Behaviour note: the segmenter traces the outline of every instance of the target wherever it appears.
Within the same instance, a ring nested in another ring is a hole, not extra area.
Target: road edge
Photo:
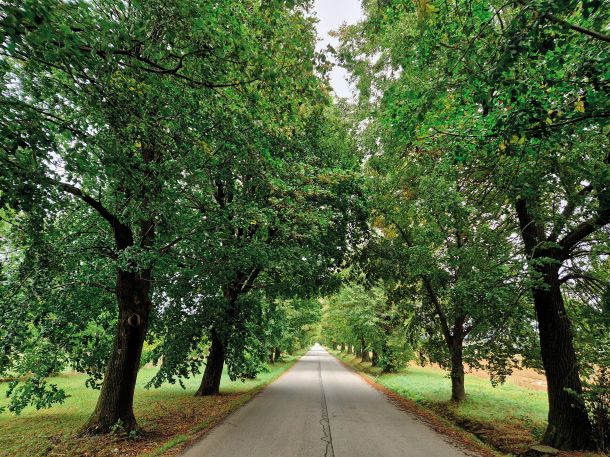
[[[380,392],[393,404],[398,408],[403,411],[414,416],[440,434],[446,437],[465,451],[470,453],[474,453],[479,457],[504,457],[508,455],[490,447],[490,446],[482,441],[474,434],[460,427],[456,424],[430,410],[376,382],[372,376],[357,369],[340,358],[329,348],[325,348],[329,354],[343,366],[360,377],[365,382],[376,390]]]
[[[287,362],[285,369],[264,383],[244,393],[241,397],[237,399],[224,416],[218,417],[211,422],[205,421],[199,424],[194,424],[190,432],[186,435],[177,435],[160,445],[155,449],[149,451],[145,454],[142,454],[138,457],[178,457],[182,455],[203,438],[211,431],[221,424],[233,414],[252,400],[273,383],[281,378],[292,369],[300,361],[307,351],[304,351],[294,356],[294,360]],[[169,447],[163,448],[176,439],[178,440]]]

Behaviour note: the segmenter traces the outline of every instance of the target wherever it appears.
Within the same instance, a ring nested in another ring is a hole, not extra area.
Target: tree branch
[[[426,291],[435,308],[440,321],[441,327],[447,343],[451,344],[453,340],[453,336],[452,335],[449,327],[447,318],[437,297],[435,293],[429,278],[424,275],[421,275]]]
[[[568,202],[561,215],[561,219],[555,224],[549,237],[549,241],[557,241],[560,234],[565,225],[565,221],[571,216],[576,208],[576,201],[573,199]],[[583,196],[589,193],[594,189],[591,183],[581,189],[576,196]]]
[[[46,178],[50,183],[55,185],[62,190],[72,195],[76,196],[92,208],[96,210],[100,216],[106,220],[111,226],[115,236],[115,240],[119,249],[123,249],[134,244],[133,236],[130,228],[124,224],[97,200],[85,193],[79,188],[71,184],[57,181],[50,178]]]
[[[577,25],[572,24],[565,20],[557,17],[550,13],[543,13],[543,18],[546,18],[553,22],[560,24],[580,33],[584,34],[599,40],[607,42],[610,42],[610,36],[609,36],[597,31],[588,29]]]

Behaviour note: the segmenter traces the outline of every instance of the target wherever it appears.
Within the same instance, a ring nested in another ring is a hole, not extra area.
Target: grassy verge
[[[224,373],[221,382],[221,396],[198,398],[192,397],[200,382],[200,376],[186,380],[184,389],[177,385],[165,385],[158,389],[145,390],[144,386],[155,374],[156,368],[143,368],[139,374],[135,397],[135,414],[146,433],[134,439],[126,439],[120,436],[88,437],[76,437],[76,433],[94,409],[99,392],[84,387],[85,376],[77,373],[64,373],[51,380],[64,389],[70,396],[65,403],[46,410],[25,409],[19,417],[8,413],[0,413],[0,457],[77,456],[148,456],[175,455],[184,443],[206,431],[248,400],[265,386],[277,378],[298,360],[297,356],[288,356],[283,361],[269,367],[269,371],[261,374],[254,380],[232,382]],[[0,383],[0,405],[5,404],[6,383]]]
[[[402,398],[428,410],[455,425],[471,433],[482,442],[501,453],[511,455],[520,454],[540,440],[546,426],[547,406],[547,395],[545,391],[535,391],[514,384],[509,380],[504,385],[493,388],[488,380],[479,377],[466,375],[466,385],[467,399],[458,405],[450,401],[451,393],[450,381],[445,371],[432,367],[409,366],[397,373],[383,374],[379,369],[371,367],[370,363],[362,363],[358,357],[333,351],[334,355],[370,380]],[[602,456],[602,454],[582,453],[561,453],[566,456]]]

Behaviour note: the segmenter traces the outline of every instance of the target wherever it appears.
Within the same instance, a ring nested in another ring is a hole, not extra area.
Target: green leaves
[[[315,70],[313,21],[304,14],[305,2],[261,2],[154,1],[124,3],[112,1],[63,3],[48,0],[4,3],[1,11],[0,109],[0,211],[19,214],[19,227],[25,231],[1,286],[3,295],[12,298],[1,303],[0,342],[8,355],[0,360],[0,372],[36,373],[39,386],[24,387],[21,405],[39,396],[45,405],[61,399],[61,394],[41,384],[48,372],[63,369],[66,363],[90,374],[89,384],[97,387],[112,348],[112,333],[117,328],[116,271],[143,278],[151,285],[150,340],[155,340],[154,356],[165,361],[156,382],[173,381],[198,369],[209,328],[217,325],[230,342],[229,363],[232,376],[251,376],[261,368],[264,346],[264,306],[267,301],[311,295],[336,287],[336,271],[346,259],[351,245],[367,228],[357,157],[342,114],[334,109]],[[34,354],[36,343],[53,349],[58,360],[25,364],[19,354]],[[230,307],[225,291],[243,296]],[[139,294],[127,291],[127,301]]]

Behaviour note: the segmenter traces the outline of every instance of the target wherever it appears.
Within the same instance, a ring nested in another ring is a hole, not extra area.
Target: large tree
[[[199,328],[185,324],[184,331],[201,332],[210,344],[204,375],[198,395],[218,394],[223,366],[227,361],[230,377],[249,376],[260,367],[244,365],[239,348],[250,350],[242,341],[248,325],[254,324],[262,317],[245,309],[254,301],[313,296],[337,286],[337,269],[347,258],[349,248],[364,230],[365,215],[359,181],[359,161],[344,124],[335,108],[310,102],[316,97],[301,101],[287,138],[267,131],[266,124],[254,125],[245,133],[234,132],[217,150],[215,160],[224,165],[208,175],[212,193],[191,199],[200,207],[213,209],[203,213],[207,223],[217,227],[217,236],[209,241],[218,245],[202,250],[197,243],[188,255],[196,263],[193,267],[197,277],[217,285],[215,291],[201,285],[199,289],[208,290],[209,300],[215,300],[218,304],[207,323]],[[194,350],[198,339],[193,336],[190,350]],[[179,364],[173,368],[165,367],[170,372],[178,370]],[[254,362],[257,357],[247,357]],[[257,297],[263,291],[264,298]]]
[[[222,3],[204,1],[192,2],[65,2],[48,0],[32,2],[4,2],[0,18],[2,30],[0,146],[2,205],[26,213],[32,240],[27,246],[23,280],[24,285],[45,274],[68,280],[74,290],[79,287],[82,305],[93,282],[115,293],[115,337],[108,351],[99,402],[85,429],[91,433],[106,432],[119,421],[127,431],[138,428],[133,412],[133,394],[144,338],[164,295],[158,278],[166,278],[185,262],[179,255],[169,255],[196,230],[203,239],[210,230],[202,221],[202,208],[185,205],[191,187],[214,193],[200,178],[210,167],[209,147],[215,134],[227,133],[216,125],[242,94],[238,89],[253,84],[270,91],[277,78],[315,79],[290,52],[300,45],[294,28],[309,26],[300,4],[280,1],[262,5],[258,2]],[[67,300],[34,320],[35,324],[56,313],[82,323],[78,315],[65,312],[75,303]],[[19,339],[9,339],[14,354],[19,354]],[[58,256],[48,259],[58,270],[45,268],[45,255]],[[50,303],[37,293],[40,309]],[[37,383],[34,393],[44,394],[44,384]],[[62,233],[80,248],[72,250]],[[97,292],[88,297],[101,305]],[[279,119],[274,126],[279,130],[286,128]],[[48,375],[55,368],[48,366],[42,375]],[[73,259],[61,265],[60,258]]]
[[[528,316],[521,285],[523,281],[518,253],[509,239],[516,226],[501,211],[502,205],[497,201],[484,198],[477,188],[452,166],[439,159],[438,155],[418,153],[395,156],[389,152],[370,160],[369,165],[373,173],[373,220],[378,234],[363,252],[361,265],[370,280],[384,282],[390,298],[410,316],[408,328],[415,348],[423,355],[449,369],[452,383],[452,400],[460,402],[466,395],[464,383],[465,365],[488,368],[494,382],[503,380],[513,365],[516,352],[524,348],[520,338],[527,334],[532,322],[532,316]]]

